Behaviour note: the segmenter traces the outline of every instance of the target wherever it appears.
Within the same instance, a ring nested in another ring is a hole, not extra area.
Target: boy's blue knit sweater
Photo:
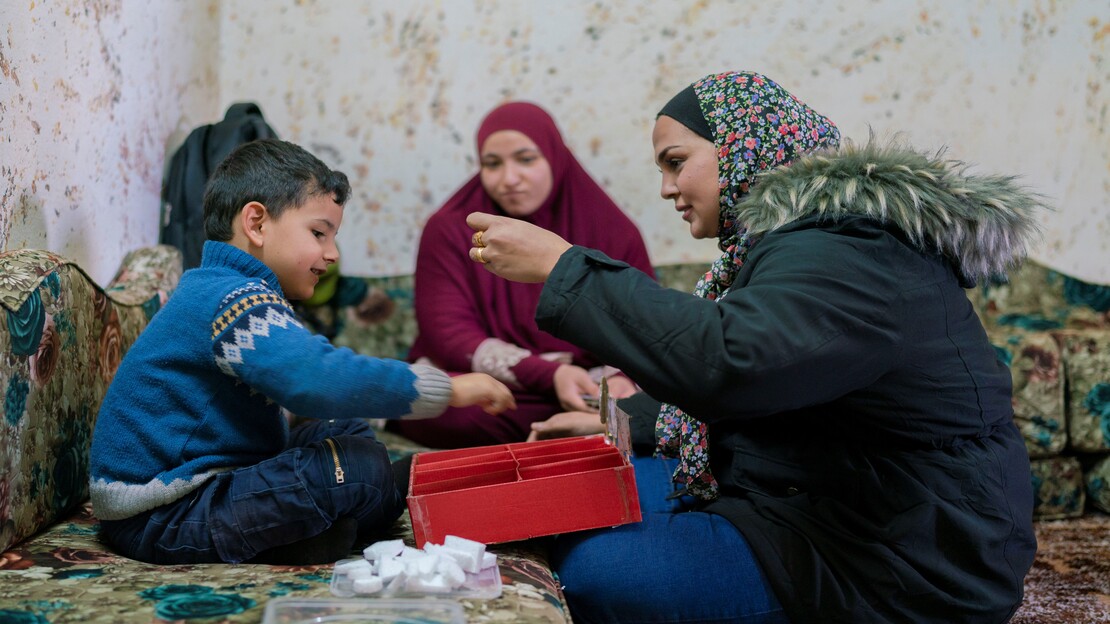
[[[452,393],[449,376],[434,368],[359,355],[310,333],[297,321],[272,271],[256,258],[229,244],[209,241],[204,246],[201,267],[185,272],[175,293],[126,353],[100,408],[91,450],[90,492],[96,516],[105,520],[123,519],[177,500],[220,472],[258,463],[283,451],[290,435],[282,407],[297,415],[325,419],[350,418],[414,418],[438,416],[445,409]]]

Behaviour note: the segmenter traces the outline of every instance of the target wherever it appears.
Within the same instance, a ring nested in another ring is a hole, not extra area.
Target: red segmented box
[[[627,450],[627,420],[623,421],[623,432],[602,435],[419,453],[413,459],[407,500],[417,547],[422,548],[426,542],[442,543],[449,534],[489,544],[506,542],[548,535],[639,522],[641,517],[634,474]],[[618,418],[608,418],[611,431]]]
[[[443,543],[445,536],[454,535],[489,544],[641,521],[641,516],[633,469],[625,456],[602,435],[594,436],[419,453],[413,460],[407,500],[417,547],[422,548],[426,542]]]

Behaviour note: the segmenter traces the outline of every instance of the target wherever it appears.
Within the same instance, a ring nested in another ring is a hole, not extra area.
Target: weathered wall
[[[4,2],[0,4],[0,238],[3,247],[42,246],[76,257],[99,279],[107,279],[126,250],[158,240],[158,191],[166,146],[192,126],[217,120],[232,101],[255,100],[282,137],[304,144],[351,176],[356,188],[341,234],[344,272],[365,275],[411,272],[421,224],[475,169],[473,134],[484,112],[507,98],[533,99],[552,111],[580,159],[640,225],[656,263],[711,259],[713,244],[692,241],[668,204],[658,197],[658,174],[651,161],[650,128],[656,110],[683,85],[712,70],[749,69],[765,72],[837,122],[851,139],[900,132],[922,149],[940,149],[984,172],[1015,173],[1059,208],[1046,221],[1047,238],[1035,257],[1086,280],[1110,283],[1110,143],[1107,137],[1109,16],[1103,3],[1082,1],[802,0],[794,3],[605,1],[419,0],[397,3],[368,0],[241,0],[143,3],[118,1]]]
[[[174,133],[208,120],[218,113],[217,42],[219,35],[219,12],[214,2],[128,2],[113,0],[47,2],[2,0],[0,8],[0,250],[27,247],[45,248],[73,257],[102,284],[111,278],[126,251],[157,241],[160,187],[166,147]]]

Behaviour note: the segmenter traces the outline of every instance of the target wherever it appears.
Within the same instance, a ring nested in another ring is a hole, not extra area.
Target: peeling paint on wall
[[[224,105],[247,98],[259,102],[282,137],[324,150],[325,160],[350,174],[354,188],[340,236],[345,271],[360,275],[411,272],[421,223],[476,170],[474,132],[484,113],[507,98],[532,99],[552,111],[581,162],[641,226],[655,262],[710,260],[717,253],[711,242],[693,242],[658,193],[658,176],[650,156],[650,130],[656,111],[673,93],[703,74],[724,69],[755,69],[770,75],[834,120],[855,140],[898,133],[924,150],[947,148],[949,156],[972,163],[976,170],[1019,175],[1027,185],[1049,197],[1059,209],[1047,222],[1048,242],[1035,255],[1052,265],[1086,279],[1110,282],[1109,142],[1106,130],[1106,27],[1094,4],[1014,0],[1009,3],[865,0],[757,4],[738,2],[651,3],[641,0],[524,3],[507,0],[460,2],[417,0],[405,4],[305,2],[275,10],[264,0],[233,0],[221,5],[220,96]]]
[[[77,260],[98,282],[107,283],[128,250],[157,242],[161,179],[167,142],[177,128],[209,121],[217,111],[216,47],[195,44],[219,31],[214,1],[205,5],[186,3],[150,6],[118,0],[76,1],[62,2],[3,3],[0,7],[0,70],[4,77],[0,84],[0,243],[4,248],[43,247]]]
[[[487,110],[508,99],[532,99],[552,112],[580,161],[640,225],[655,262],[708,261],[717,253],[711,241],[693,241],[658,193],[659,179],[650,155],[650,131],[657,108],[687,83],[713,70],[752,69],[765,72],[832,119],[855,141],[898,133],[925,151],[941,149],[981,171],[1014,174],[1057,206],[1035,257],[1082,279],[1110,283],[1110,141],[1107,136],[1109,22],[1100,3],[1028,1],[953,3],[936,0],[837,0],[755,4],[737,1],[670,3],[629,0],[541,3],[510,0],[413,0],[407,3],[239,0],[160,4],[68,1],[0,4],[0,242],[6,246],[43,245],[80,259],[100,278],[109,277],[125,251],[157,240],[158,192],[167,149],[197,125],[218,120],[233,101],[256,101],[281,137],[303,144],[350,176],[354,189],[340,235],[344,272],[367,275],[411,272],[421,226],[430,214],[476,170],[474,131]]]

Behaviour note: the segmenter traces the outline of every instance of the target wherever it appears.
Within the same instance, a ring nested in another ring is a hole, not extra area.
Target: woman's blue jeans
[[[182,499],[128,519],[101,522],[101,534],[124,556],[152,563],[172,564],[246,561],[265,550],[319,535],[341,517],[355,518],[363,535],[389,527],[404,511],[405,500],[396,487],[386,447],[376,440],[372,428],[362,419],[310,421],[292,429],[287,450],[257,464],[219,474]],[[342,484],[337,481],[336,461],[343,470]]]
[[[724,517],[689,509],[694,501],[688,497],[666,499],[675,489],[671,477],[676,461],[651,458],[633,458],[643,522],[613,528],[564,534],[555,539],[552,561],[576,624],[621,623],[775,623],[789,622],[742,534]]]

